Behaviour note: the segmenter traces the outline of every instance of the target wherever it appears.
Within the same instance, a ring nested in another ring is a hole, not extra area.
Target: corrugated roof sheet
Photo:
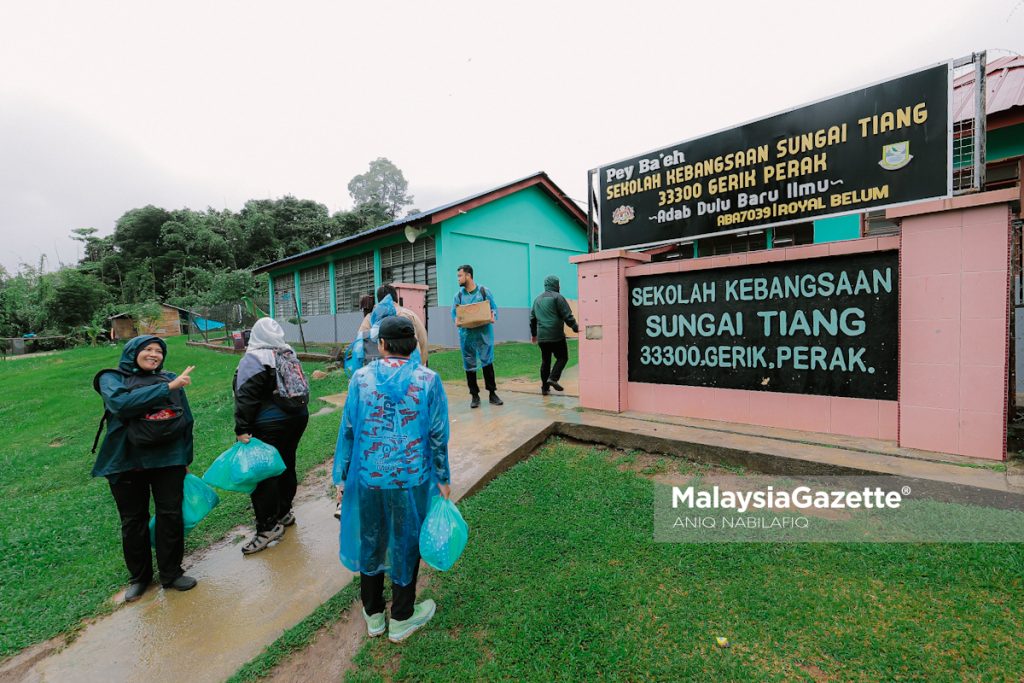
[[[1024,56],[1008,56],[988,62],[986,70],[987,76],[986,81],[987,89],[986,114],[990,115],[1016,107],[1024,105]],[[958,121],[973,117],[973,105],[975,89],[975,79],[973,71],[954,80],[953,107],[953,120]]]
[[[539,183],[545,182],[549,184],[560,193],[565,202],[570,202],[568,196],[556,185],[550,179],[545,172],[541,171],[519,179],[446,204],[369,229],[328,243],[256,268],[252,273],[259,274],[290,262],[302,260],[320,253],[333,250],[338,247],[350,242],[361,241],[379,234],[385,233],[405,225],[423,221],[435,214],[443,212],[473,201],[485,196],[527,181],[535,180]]]

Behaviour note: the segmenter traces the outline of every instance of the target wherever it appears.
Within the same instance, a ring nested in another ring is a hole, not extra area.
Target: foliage
[[[48,322],[59,326],[64,329],[68,329],[83,325],[89,322],[100,307],[110,300],[110,294],[105,284],[94,275],[72,268],[64,268],[57,273],[52,293],[44,303],[44,309]]]
[[[200,211],[184,208],[171,210],[151,205],[128,210],[117,220],[112,234],[100,238],[95,227],[72,228],[70,237],[82,245],[82,258],[74,268],[63,268],[58,274],[47,273],[44,260],[37,265],[22,264],[14,275],[0,268],[0,336],[19,336],[25,332],[86,335],[81,328],[88,323],[97,324],[97,311],[115,303],[121,313],[127,305],[149,301],[163,301],[188,309],[266,298],[266,278],[251,275],[254,268],[391,221],[403,207],[411,203],[404,175],[389,160],[381,158],[371,163],[369,172],[353,178],[350,188],[358,198],[354,209],[330,214],[325,204],[288,195],[277,199],[252,199],[238,212],[211,209]]]
[[[352,178],[348,185],[349,192],[357,208],[368,203],[378,203],[385,208],[389,220],[394,220],[403,208],[413,203],[413,197],[407,194],[408,184],[401,170],[386,158],[380,157],[371,162],[368,171]]]

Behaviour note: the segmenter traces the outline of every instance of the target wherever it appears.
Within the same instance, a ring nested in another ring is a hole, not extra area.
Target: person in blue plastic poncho
[[[124,560],[130,575],[130,583],[124,598],[126,602],[138,601],[148,588],[153,578],[152,554],[148,526],[151,496],[155,510],[155,546],[160,581],[164,588],[186,591],[197,585],[195,579],[185,575],[181,565],[184,551],[183,484],[187,468],[193,459],[193,419],[184,390],[191,382],[192,365],[178,375],[163,370],[167,349],[165,342],[157,336],[141,335],[125,343],[117,369],[102,370],[94,377],[93,387],[103,398],[107,430],[91,474],[107,478],[120,518]]]
[[[469,265],[461,265],[457,272],[460,288],[454,298],[451,310],[452,321],[456,322],[457,306],[489,301],[492,313],[492,323],[472,328],[459,327],[460,345],[467,382],[471,397],[471,408],[478,408],[480,404],[477,371],[478,365],[482,367],[486,388],[489,393],[489,402],[494,405],[503,405],[503,401],[497,396],[495,376],[493,365],[494,353],[494,342],[493,323],[497,321],[498,311],[496,303],[490,290],[475,283],[473,267]]]
[[[369,636],[381,635],[387,629],[390,641],[399,642],[432,619],[436,606],[431,599],[415,605],[420,532],[433,495],[450,496],[448,453],[449,426],[446,396],[439,375],[408,358],[416,348],[415,329],[408,319],[389,315],[380,322],[378,348],[383,356],[352,374],[335,452],[333,474],[334,484],[343,487],[340,533],[340,560],[347,569],[360,572],[360,592]],[[390,623],[386,624],[383,590],[385,572],[391,577],[393,598]]]

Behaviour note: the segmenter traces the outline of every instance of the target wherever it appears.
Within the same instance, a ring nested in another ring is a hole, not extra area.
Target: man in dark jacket
[[[560,284],[557,276],[549,275],[544,280],[545,292],[538,296],[533,303],[530,315],[531,338],[534,343],[538,343],[542,354],[542,362],[540,371],[543,395],[549,395],[549,387],[559,391],[564,389],[558,382],[568,359],[568,349],[563,326],[568,325],[573,331],[578,333],[578,326],[567,301],[559,292]],[[551,366],[552,355],[555,359],[555,365]]]

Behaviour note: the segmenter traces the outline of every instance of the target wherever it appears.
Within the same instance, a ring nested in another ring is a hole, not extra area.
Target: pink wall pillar
[[[626,396],[627,372],[626,362],[627,346],[627,290],[625,272],[627,267],[650,261],[649,255],[621,250],[610,250],[570,258],[570,262],[578,265],[579,317],[580,332],[579,353],[580,377],[580,400],[583,407],[621,412],[627,409]]]
[[[1014,189],[904,207],[887,212],[890,217],[902,219],[900,282],[901,298],[899,379],[900,395],[899,444],[905,447],[999,460],[1005,459],[1009,355],[1009,305],[1010,203]]]

